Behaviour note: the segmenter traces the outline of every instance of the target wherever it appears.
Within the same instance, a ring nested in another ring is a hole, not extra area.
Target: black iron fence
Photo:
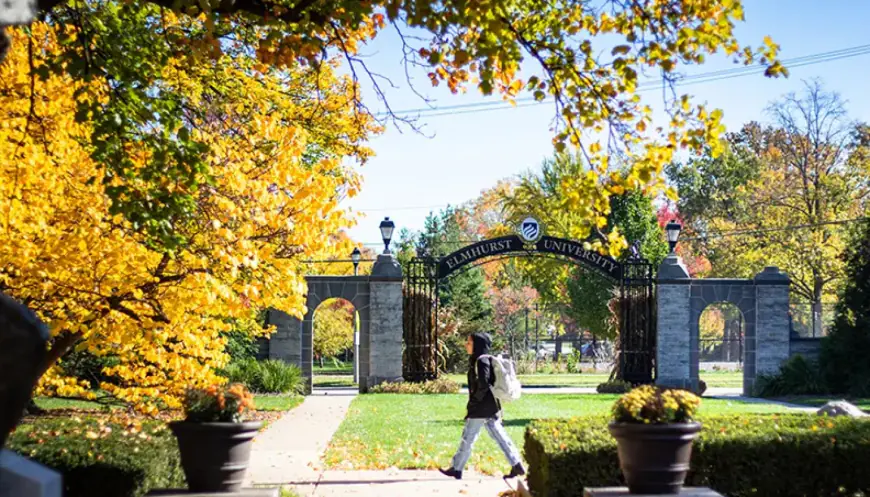
[[[816,338],[826,336],[833,323],[836,312],[836,304],[830,303],[824,303],[814,310],[812,303],[799,301],[790,303],[791,327],[792,334],[803,338]]]

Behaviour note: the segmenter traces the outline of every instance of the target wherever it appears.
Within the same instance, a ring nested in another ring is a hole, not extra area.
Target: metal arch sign
[[[529,243],[526,235],[531,235],[534,228],[528,226],[524,220],[520,225],[521,234],[501,237],[478,242],[458,250],[444,257],[439,260],[437,278],[443,278],[460,269],[484,258],[513,253],[538,253],[559,255],[578,261],[589,267],[598,271],[615,280],[621,279],[623,275],[623,269],[622,264],[612,258],[584,248],[582,242],[540,235],[540,224],[537,225],[538,232],[534,243]]]

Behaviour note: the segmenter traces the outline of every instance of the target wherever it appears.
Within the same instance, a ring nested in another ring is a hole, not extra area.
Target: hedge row
[[[787,415],[747,415],[706,417],[700,420],[705,427],[693,446],[692,469],[687,478],[687,485],[709,487],[729,497],[757,496],[784,497],[865,496],[870,494],[870,422],[846,418],[833,418],[791,414]],[[536,497],[580,497],[584,487],[617,486],[625,485],[618,464],[616,443],[607,430],[608,419],[603,417],[584,417],[571,419],[534,421],[527,429],[525,436],[525,456],[528,463],[530,489]]]
[[[154,488],[186,488],[175,438],[162,423],[125,424],[89,418],[42,418],[18,427],[7,442],[7,448],[56,470],[63,475],[64,497],[141,497]]]
[[[423,382],[387,382],[376,385],[370,389],[370,393],[409,394],[454,394],[459,393],[460,389],[459,384],[445,377]]]

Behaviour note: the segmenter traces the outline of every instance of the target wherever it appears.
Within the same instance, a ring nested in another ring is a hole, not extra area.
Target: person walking
[[[481,429],[485,427],[490,436],[494,439],[511,465],[511,471],[504,478],[512,478],[526,474],[520,456],[515,446],[505,430],[501,420],[501,406],[491,390],[495,380],[491,357],[486,357],[489,353],[492,341],[488,333],[475,333],[467,338],[466,350],[470,356],[467,378],[468,382],[469,398],[461,442],[449,469],[438,469],[444,475],[458,479],[462,479],[462,472],[472,452],[473,447]]]

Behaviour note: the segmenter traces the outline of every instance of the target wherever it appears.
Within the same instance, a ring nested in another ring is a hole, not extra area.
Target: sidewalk
[[[320,457],[345,416],[357,391],[336,389],[332,390],[317,390],[299,406],[282,417],[255,438],[245,486],[267,487],[282,486],[293,488],[299,495],[307,497],[329,497],[348,496],[371,497],[423,497],[428,496],[451,497],[470,496],[493,497],[510,488],[503,479],[466,473],[463,480],[454,480],[434,471],[403,470],[393,469],[381,471],[327,471],[320,467]]]
[[[319,468],[319,458],[343,419],[356,392],[352,390],[318,390],[312,395],[308,396],[302,404],[283,416],[255,438],[246,479],[247,486],[273,485],[291,482],[297,482],[305,484],[317,482],[322,474]]]

